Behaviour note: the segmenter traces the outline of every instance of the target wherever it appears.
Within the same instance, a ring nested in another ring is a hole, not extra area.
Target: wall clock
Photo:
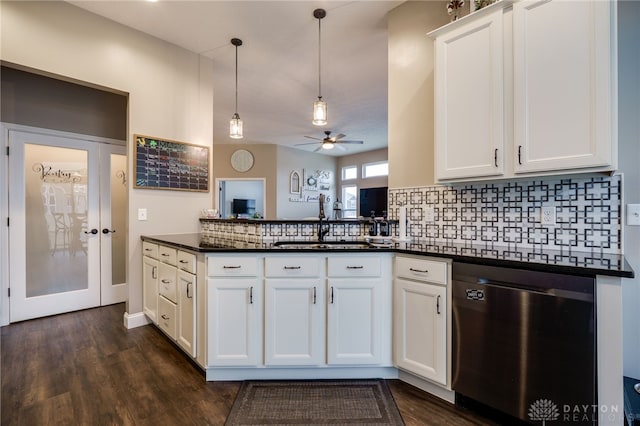
[[[251,169],[254,163],[254,158],[251,152],[243,149],[239,149],[234,152],[231,157],[231,165],[233,169],[239,172],[246,172]]]

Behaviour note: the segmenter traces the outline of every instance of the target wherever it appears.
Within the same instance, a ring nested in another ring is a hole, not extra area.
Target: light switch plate
[[[425,209],[425,220],[427,223],[431,223],[435,221],[435,210],[433,206],[427,206]]]
[[[627,204],[627,225],[636,226],[640,225],[640,204]]]
[[[138,220],[141,221],[146,221],[147,219],[147,209],[145,208],[139,208],[138,211]]]

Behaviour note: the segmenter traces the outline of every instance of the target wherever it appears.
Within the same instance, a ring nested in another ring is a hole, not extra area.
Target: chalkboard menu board
[[[154,189],[163,189],[208,192],[209,172],[209,151],[208,147],[138,135],[134,135],[136,144],[135,153],[135,188]]]

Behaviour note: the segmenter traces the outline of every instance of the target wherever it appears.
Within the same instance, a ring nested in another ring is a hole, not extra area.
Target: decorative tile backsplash
[[[621,175],[592,177],[526,180],[393,189],[389,190],[389,210],[391,219],[398,219],[400,206],[406,206],[408,223],[407,230],[408,236],[414,240],[449,243],[489,244],[514,248],[541,248],[553,250],[596,251],[604,253],[621,253]],[[555,214],[555,224],[542,224],[540,211],[544,207],[551,207]],[[434,221],[427,221],[431,208]]]

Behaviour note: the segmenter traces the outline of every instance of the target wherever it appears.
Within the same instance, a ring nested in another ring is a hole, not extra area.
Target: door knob
[[[114,230],[109,230],[108,228],[104,228],[102,231],[103,234],[115,233],[116,232],[115,228]]]
[[[95,235],[98,234],[98,230],[94,228],[89,231],[84,231],[85,234],[91,234]]]

